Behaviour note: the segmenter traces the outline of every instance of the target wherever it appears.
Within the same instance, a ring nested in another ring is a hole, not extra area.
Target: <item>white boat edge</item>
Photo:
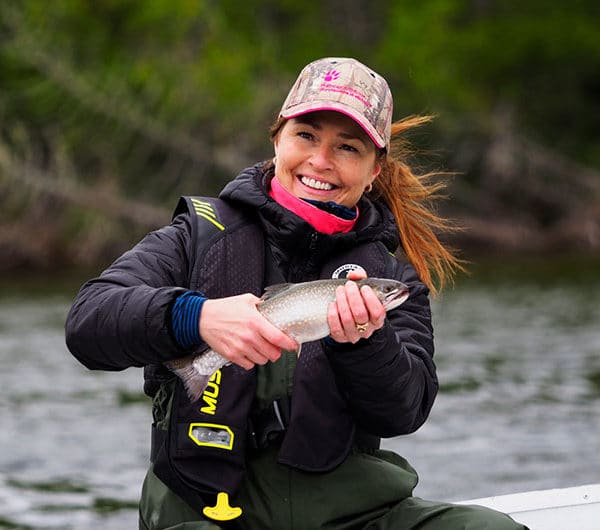
[[[527,525],[532,530],[600,530],[600,483],[563,488],[541,490],[459,501],[455,504],[474,504],[488,507],[508,514],[517,521]]]

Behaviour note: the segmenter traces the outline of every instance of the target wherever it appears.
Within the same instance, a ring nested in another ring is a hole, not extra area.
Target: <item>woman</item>
[[[433,230],[445,224],[423,206],[437,188],[423,184],[404,163],[392,157],[392,138],[426,119],[414,118],[391,124],[392,97],[385,79],[354,59],[326,58],[307,65],[293,86],[271,131],[275,155],[273,160],[247,169],[226,186],[218,198],[182,198],[171,225],[151,234],[81,289],[67,319],[67,344],[74,355],[89,368],[112,370],[145,365],[146,390],[153,398],[153,463],[145,480],[140,507],[140,529],[206,529],[210,528],[295,529],[523,528],[507,516],[487,509],[428,502],[411,496],[418,475],[401,456],[379,449],[379,439],[413,432],[425,422],[437,392],[428,292],[448,279],[460,264],[436,239]],[[335,277],[361,278],[368,276],[396,278],[410,286],[409,300],[387,314],[372,290],[350,281],[338,289],[328,314],[330,337],[304,345],[299,358],[287,352],[297,349],[295,341],[267,321],[256,308],[260,294],[267,285]],[[210,347],[233,363],[216,373],[198,402],[190,402],[179,380],[161,364]],[[392,256],[400,245],[406,261]]]

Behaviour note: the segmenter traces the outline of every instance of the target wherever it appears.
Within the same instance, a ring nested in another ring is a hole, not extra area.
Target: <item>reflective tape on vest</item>
[[[198,446],[206,446],[219,448],[228,450],[232,450],[234,439],[234,432],[228,427],[229,426],[209,423],[191,423],[189,427],[188,435]]]

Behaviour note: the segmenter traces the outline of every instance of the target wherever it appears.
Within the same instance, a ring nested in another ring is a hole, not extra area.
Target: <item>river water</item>
[[[421,478],[415,494],[433,500],[457,500],[535,489],[580,485],[600,481],[600,284],[598,263],[553,268],[539,262],[525,266],[476,267],[475,273],[433,303],[437,351],[435,356],[442,388],[429,420],[417,433],[384,441],[384,446],[403,454],[416,468]],[[150,406],[141,392],[142,374],[137,368],[120,373],[88,372],[71,357],[64,344],[63,323],[75,286],[38,289],[39,285],[3,283],[0,306],[0,528],[89,530],[98,528],[124,530],[137,528],[137,499],[148,462]]]

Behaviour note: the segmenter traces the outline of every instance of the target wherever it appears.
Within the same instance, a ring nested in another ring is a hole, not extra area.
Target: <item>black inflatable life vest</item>
[[[248,421],[256,389],[256,373],[230,364],[216,374],[199,402],[191,404],[180,382],[176,382],[172,402],[169,430],[161,435],[154,459],[154,473],[169,487],[200,513],[204,505],[214,502],[217,492],[236,493],[244,477]],[[227,202],[216,198],[184,197],[180,201],[174,215],[185,213],[196,216],[192,240],[196,246],[189,251],[190,267],[189,288],[200,291],[210,298],[230,296],[249,292],[259,296],[265,288],[265,245],[263,233],[255,213],[232,208]],[[304,344],[295,371],[289,423],[279,449],[278,462],[308,472],[323,472],[332,470],[348,456],[354,442],[356,427],[345,400],[338,388],[332,370],[319,342]],[[345,264],[358,264],[366,270],[369,276],[388,276],[392,260],[382,242],[374,242],[359,246],[339,255],[321,267],[320,278],[331,278],[335,270]],[[151,379],[153,372],[150,368],[146,375]],[[146,386],[153,386],[152,381],[146,380]]]
[[[218,492],[235,493],[243,478],[247,436],[246,425],[256,386],[256,374],[231,364],[216,373],[199,401],[191,404],[180,380],[175,384],[170,411],[169,430],[158,437],[160,441],[154,456],[154,474],[200,514],[203,507],[214,502]],[[219,198],[182,197],[173,216],[186,213],[195,217],[196,222],[192,224],[194,248],[189,249],[190,271],[187,288],[201,292],[211,299],[246,293],[261,294],[264,285],[264,245],[262,233],[257,224],[248,220],[249,214],[233,208]],[[161,374],[156,370],[153,375]]]

